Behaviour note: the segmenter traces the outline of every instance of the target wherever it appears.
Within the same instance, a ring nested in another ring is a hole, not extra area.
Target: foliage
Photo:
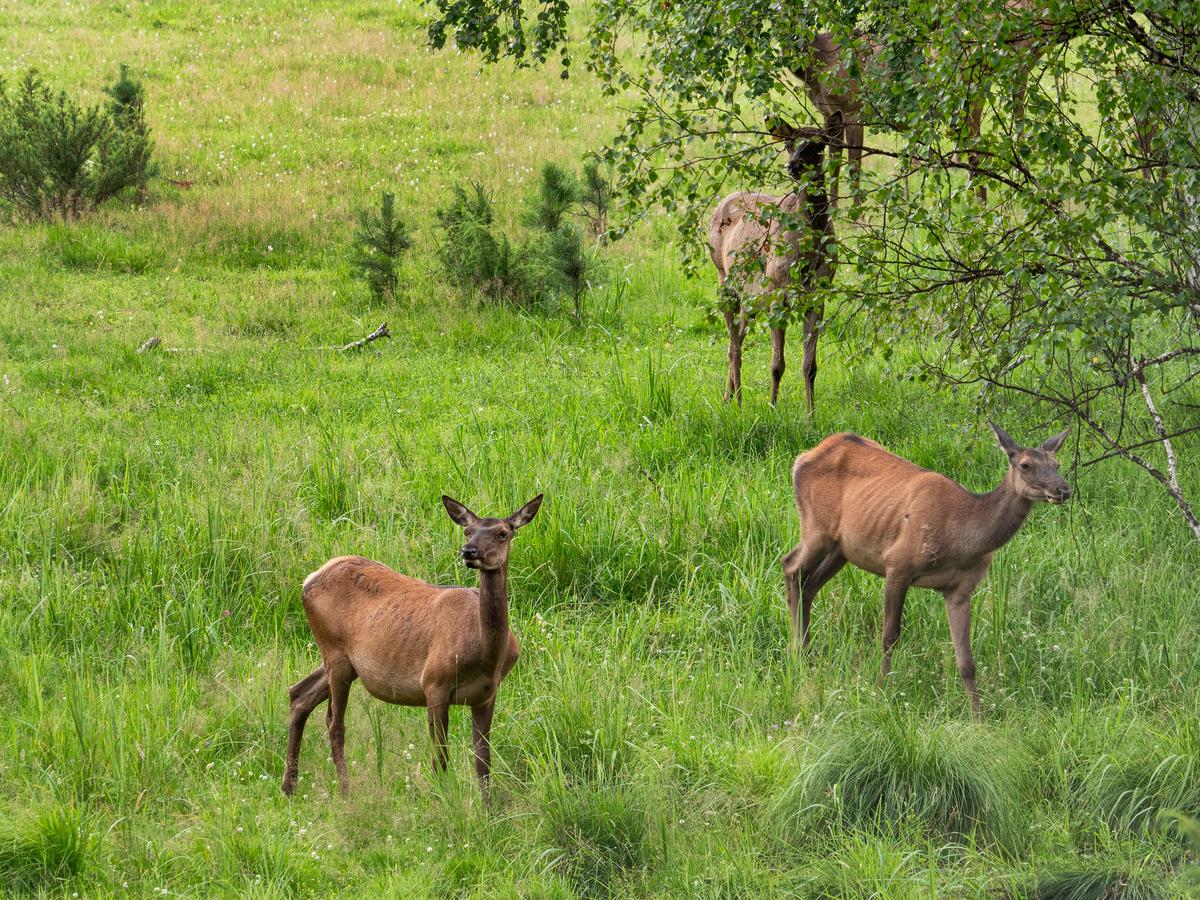
[[[1196,430],[1197,381],[1200,377],[1200,46],[1200,20],[1195,3],[1170,0],[1042,0],[1032,5],[980,0],[956,4],[946,28],[947,7],[931,0],[818,0],[810,3],[734,0],[717,8],[705,1],[602,0],[587,18],[586,66],[631,106],[623,129],[605,154],[634,213],[660,208],[677,213],[680,238],[698,260],[700,223],[727,183],[768,184],[780,178],[776,147],[763,138],[767,115],[806,116],[797,76],[822,70],[812,42],[822,30],[830,34],[862,103],[869,166],[855,192],[866,205],[856,227],[839,227],[842,314],[861,309],[871,326],[864,334],[887,353],[898,338],[918,334],[924,348],[911,373],[982,387],[985,403],[1004,391],[1035,405],[1044,416],[1079,422],[1106,455],[1140,466],[1166,490],[1199,540],[1200,524],[1180,476],[1178,437]],[[561,48],[563,75],[569,71],[566,0],[521,7],[492,0],[440,0],[430,40],[478,50],[488,60],[542,61]],[[854,90],[831,70],[823,86],[833,94]],[[635,59],[622,50],[631,30],[645,46]],[[985,111],[980,133],[966,126],[969,110]]]
[[[61,91],[54,93],[36,71],[30,69],[15,87],[0,79],[0,195],[19,215],[32,219],[76,219],[128,188],[144,186],[153,171],[151,161],[153,147],[144,119],[141,85],[129,79],[123,66],[120,79],[109,90],[112,100],[107,108],[82,107]]]
[[[1161,885],[1155,881],[1125,872],[1102,868],[1073,868],[1047,873],[1040,876],[1030,894],[1032,900],[1165,900],[1168,895]]]
[[[574,174],[564,167],[552,162],[547,162],[541,167],[536,192],[527,205],[522,220],[525,226],[547,232],[554,232],[562,226],[580,198],[580,186]]]
[[[491,300],[523,302],[527,299],[521,290],[525,284],[524,261],[509,239],[495,224],[495,215],[490,195],[480,183],[472,182],[467,185],[454,184],[449,202],[435,211],[435,218],[443,233],[443,241],[438,248],[438,257],[445,273],[459,290],[475,290]]]
[[[608,240],[608,222],[613,196],[613,187],[611,178],[603,165],[595,159],[589,159],[583,164],[579,197],[583,214],[589,221],[593,233],[602,244]]]
[[[376,300],[394,300],[397,294],[398,282],[398,264],[403,252],[410,248],[412,242],[404,223],[395,213],[394,194],[384,191],[381,197],[379,212],[376,216],[365,210],[359,211],[359,227],[355,230],[352,263],[355,269],[366,282]]]

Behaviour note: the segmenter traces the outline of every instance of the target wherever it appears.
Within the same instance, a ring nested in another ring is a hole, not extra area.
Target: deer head
[[[480,518],[464,505],[443,494],[442,501],[451,519],[464,529],[467,540],[461,551],[462,559],[467,567],[485,571],[498,571],[507,567],[511,540],[516,531],[530,522],[536,514],[544,496],[539,494],[507,518]]]
[[[1043,442],[1038,448],[1022,448],[1001,428],[993,423],[989,423],[1001,447],[1007,455],[1010,463],[1009,480],[1021,496],[1032,501],[1044,500],[1056,505],[1071,497],[1072,489],[1059,473],[1059,464],[1055,456],[1069,434],[1069,427]]]
[[[789,176],[798,181],[802,181],[812,172],[819,169],[826,146],[832,144],[836,146],[842,132],[842,115],[840,110],[828,118],[823,128],[807,127],[797,128],[778,118],[768,119],[767,126],[770,133],[777,141],[782,141],[789,154],[787,169]]]

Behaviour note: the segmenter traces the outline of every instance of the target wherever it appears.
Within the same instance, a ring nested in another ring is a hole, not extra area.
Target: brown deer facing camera
[[[999,426],[991,426],[1009,461],[1009,469],[998,487],[987,494],[973,494],[951,480],[890,453],[877,443],[849,433],[834,434],[796,459],[791,472],[803,534],[801,544],[784,556],[783,565],[795,650],[808,647],[810,606],[816,594],[847,562],[884,578],[882,677],[889,673],[891,649],[899,638],[903,605],[909,586],[930,588],[943,592],[958,670],[977,718],[981,711],[969,634],[972,594],[988,570],[994,553],[1020,530],[1036,501],[1059,504],[1072,495],[1054,456],[1068,436],[1068,428],[1034,448],[1020,447]]]
[[[490,731],[497,689],[518,659],[518,643],[509,626],[507,578],[509,552],[514,534],[533,519],[542,501],[541,493],[507,518],[480,518],[455,499],[441,497],[450,518],[465,530],[466,542],[461,552],[464,563],[480,572],[480,589],[434,585],[397,573],[386,566],[358,556],[335,557],[309,576],[303,584],[303,605],[312,632],[321,652],[324,664],[290,689],[291,709],[283,792],[291,796],[296,787],[300,744],[306,720],[315,707],[329,699],[327,722],[332,755],[343,795],[350,791],[344,756],[344,718],[350,686],[357,677],[372,696],[393,704],[427,707],[435,771],[446,769],[449,705],[471,706],[476,772],[486,799],[490,766]]]

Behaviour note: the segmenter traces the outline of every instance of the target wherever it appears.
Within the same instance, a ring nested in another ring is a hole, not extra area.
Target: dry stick
[[[386,321],[384,321],[372,332],[364,338],[347,344],[339,348],[341,352],[360,349],[364,347],[368,344],[380,338],[391,338]]]
[[[1154,423],[1154,428],[1160,439],[1165,451],[1167,462],[1168,489],[1176,501],[1181,512],[1198,539],[1200,539],[1200,522],[1184,497],[1177,478],[1177,464],[1174,450],[1163,421],[1152,398],[1144,373],[1144,366],[1137,363],[1131,356],[1130,360],[1132,372],[1140,387],[1143,397]]]
[[[157,336],[153,336],[146,340],[138,349],[137,353],[145,353],[157,347],[161,344],[161,338]]]

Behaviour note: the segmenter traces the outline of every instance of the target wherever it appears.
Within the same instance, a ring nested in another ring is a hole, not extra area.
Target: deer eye
[[[1022,471],[1026,471],[1030,470],[1031,466],[1027,462],[1023,462],[1018,466]]]
[[[506,532],[501,532],[498,536],[499,540],[504,541],[508,540],[510,534]]]

